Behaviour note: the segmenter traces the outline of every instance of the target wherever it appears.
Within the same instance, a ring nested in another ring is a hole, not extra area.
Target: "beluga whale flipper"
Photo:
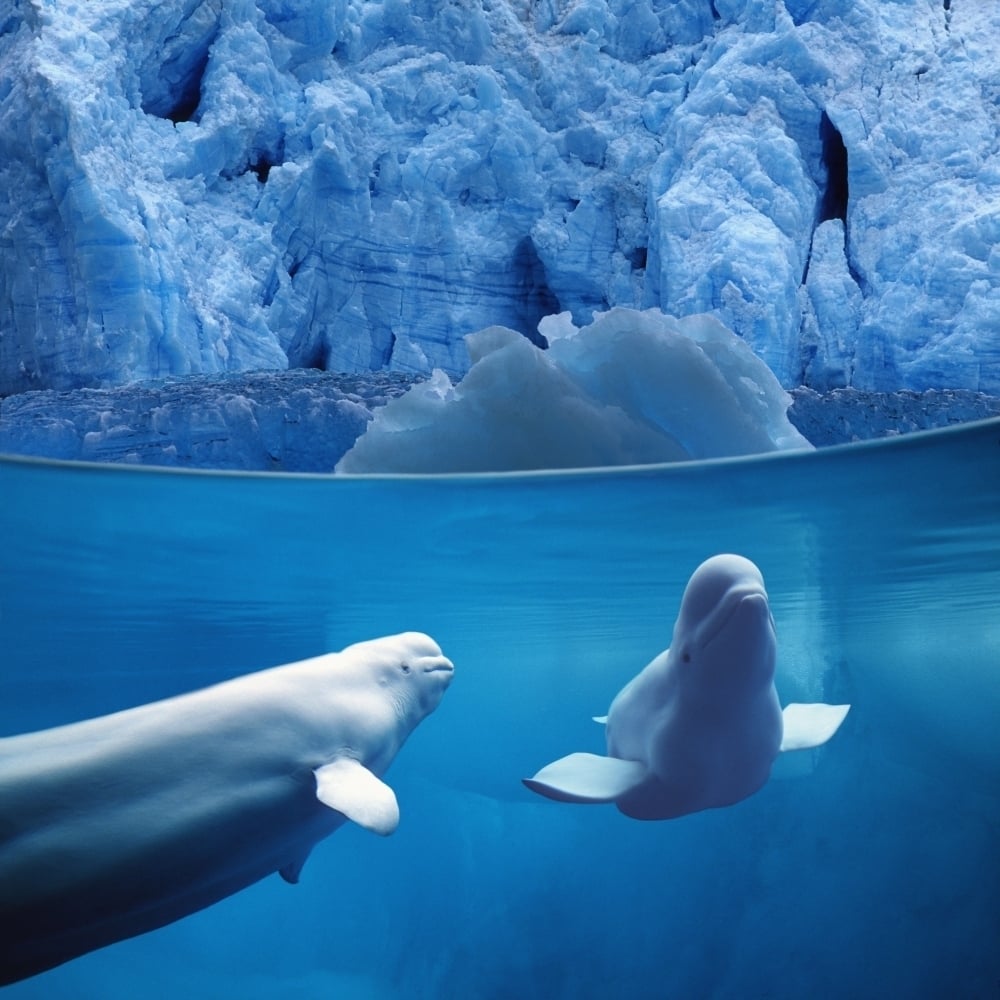
[[[822,745],[836,732],[849,710],[849,705],[789,704],[782,712],[774,683],[776,648],[775,630],[761,573],[749,559],[727,553],[709,558],[696,569],[685,590],[669,649],[660,654],[617,694],[607,716],[594,719],[606,724],[607,756],[576,752],[545,766],[524,784],[533,791],[559,801],[579,803],[614,803],[625,815],[639,819],[668,819],[706,809],[731,805],[757,792],[766,782],[778,753]]]
[[[160,927],[220,900],[275,872],[294,883],[312,847],[349,819],[381,835],[392,834],[400,817],[395,795],[382,776],[413,729],[435,709],[452,678],[453,666],[430,636],[411,632],[351,645],[342,651],[246,675],[202,690],[55,729],[0,739],[0,960],[0,985],[15,982],[112,942]]]

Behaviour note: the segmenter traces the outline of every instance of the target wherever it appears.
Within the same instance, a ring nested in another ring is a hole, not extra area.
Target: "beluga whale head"
[[[453,665],[430,636],[419,632],[406,632],[390,637],[362,642],[346,648],[342,654],[345,658],[356,659],[360,672],[374,675],[379,686],[390,695],[402,719],[417,714],[417,722],[435,709],[450,684],[454,671]]]
[[[617,694],[605,718],[607,756],[576,752],[545,766],[524,784],[533,791],[556,800],[578,803],[614,802],[622,813],[636,819],[667,819],[710,808],[730,806],[759,790],[767,781],[774,760],[781,751],[815,747],[829,740],[846,716],[849,705],[780,705],[775,687],[776,633],[762,574],[755,564],[741,555],[720,554],[707,559],[694,572],[685,588],[669,648],[657,656]]]
[[[708,559],[697,568],[685,588],[670,647],[674,651],[680,680],[694,691],[712,689],[712,696],[745,697],[752,688],[766,688],[773,683],[776,654],[775,628],[762,575],[754,563],[739,555],[720,555]]]
[[[330,702],[326,705],[322,690],[317,696],[316,711],[322,715],[315,725],[329,729],[332,718],[338,722],[333,730],[344,744],[350,756],[356,756],[368,769],[381,774],[417,725],[437,708],[453,677],[454,666],[431,637],[421,632],[405,632],[392,636],[360,642],[345,648],[329,665]]]

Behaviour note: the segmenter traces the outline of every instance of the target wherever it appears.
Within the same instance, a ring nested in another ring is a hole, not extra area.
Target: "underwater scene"
[[[315,846],[294,886],[274,874],[206,909],[3,988],[10,1000],[165,998],[608,998],[997,997],[1000,982],[1000,419],[803,453],[591,471],[408,477],[185,472],[0,458],[0,737],[62,726],[410,629],[431,635],[455,669],[439,705],[415,728],[384,776],[399,802],[399,829],[383,838],[349,821]],[[546,764],[575,751],[605,754],[601,717],[623,685],[669,646],[685,585],[700,562],[718,553],[739,553],[760,567],[777,636],[776,688],[781,702],[851,704],[840,730],[822,747],[781,755],[764,787],[733,805],[651,822],[629,818],[612,805],[549,801],[522,784]],[[92,843],[103,852],[128,833],[96,817]],[[198,746],[163,769],[198,766]]]

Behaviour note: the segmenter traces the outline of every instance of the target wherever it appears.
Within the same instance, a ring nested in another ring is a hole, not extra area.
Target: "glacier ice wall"
[[[846,9],[834,0],[381,0],[14,0],[0,8],[0,394],[201,373],[312,366],[334,370],[463,371],[465,333],[499,323],[534,338],[539,318],[568,309],[578,325],[610,307],[659,307],[675,315],[711,312],[746,340],[784,383],[880,390],[958,387],[1000,393],[1000,50],[1000,7],[971,0],[860,0]]]

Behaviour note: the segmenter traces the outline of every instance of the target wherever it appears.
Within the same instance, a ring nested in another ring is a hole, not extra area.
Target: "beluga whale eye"
[[[411,667],[408,663],[404,662],[400,665],[403,673],[408,675],[411,671]]]

